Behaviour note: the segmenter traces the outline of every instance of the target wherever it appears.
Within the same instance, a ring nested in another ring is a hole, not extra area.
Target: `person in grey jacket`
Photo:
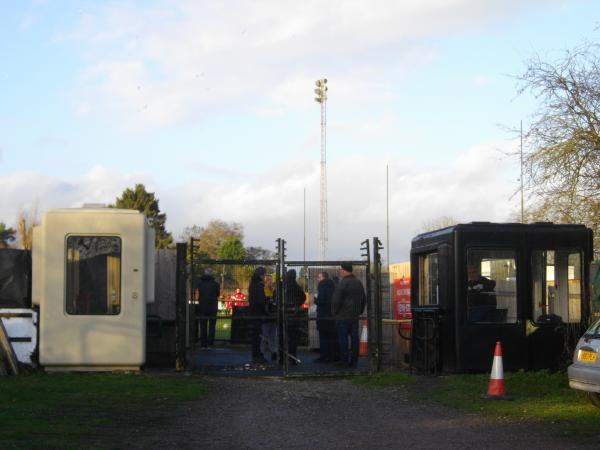
[[[353,269],[351,264],[347,263],[341,263],[340,274],[342,278],[335,290],[332,302],[332,313],[336,320],[336,325],[340,349],[340,365],[346,364],[352,367],[356,367],[358,360],[359,347],[358,320],[366,305],[366,295],[362,282],[352,274]],[[350,351],[348,348],[348,340],[350,340]]]

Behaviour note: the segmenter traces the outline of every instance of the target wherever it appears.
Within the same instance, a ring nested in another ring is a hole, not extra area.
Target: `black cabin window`
[[[121,309],[121,238],[112,236],[68,236],[67,241],[66,311],[70,315],[115,315],[120,313]]]
[[[439,305],[439,289],[438,266],[438,253],[431,253],[419,257],[419,305]]]
[[[581,313],[582,293],[581,284],[582,280],[581,253],[573,250],[537,250],[532,252],[532,280],[533,320],[538,323],[557,322],[565,322],[576,323],[581,320]]]
[[[469,322],[482,323],[515,323],[517,319],[517,287],[516,278],[517,274],[516,257],[516,251],[512,249],[468,249],[467,254],[467,314]]]

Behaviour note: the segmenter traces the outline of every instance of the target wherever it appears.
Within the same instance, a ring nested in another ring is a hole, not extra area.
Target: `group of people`
[[[319,333],[320,355],[315,361],[321,363],[329,362],[356,367],[358,362],[359,344],[359,327],[358,320],[366,305],[366,294],[361,281],[354,276],[352,264],[342,263],[340,267],[340,281],[336,285],[327,272],[323,271],[318,274],[318,287],[315,302],[317,306],[317,328]],[[283,330],[277,329],[276,310],[276,291],[272,285],[272,279],[263,267],[258,267],[253,274],[248,291],[249,314],[256,318],[251,325],[252,333],[251,357],[254,363],[262,364],[277,360],[282,364],[285,357],[289,358],[289,363],[293,365],[298,364],[297,352],[301,326],[303,320],[301,310],[306,298],[304,291],[296,281],[296,271],[292,269],[286,272],[283,312],[286,316],[287,348],[282,352]]]
[[[283,330],[277,328],[277,307],[276,303],[277,293],[273,285],[273,280],[264,267],[257,267],[253,273],[248,290],[249,315],[256,318],[251,321],[251,355],[253,363],[263,364],[273,360],[283,363]],[[300,322],[296,321],[300,313],[301,308],[306,299],[304,291],[296,281],[296,271],[292,269],[286,272],[284,312],[288,318],[287,337],[288,346],[287,352],[293,364],[298,362],[297,356]]]
[[[263,364],[278,361],[281,365],[285,357],[289,358],[289,363],[295,366],[299,361],[297,354],[298,344],[301,337],[301,325],[305,320],[302,314],[302,306],[306,300],[304,289],[298,284],[296,271],[291,269],[286,272],[283,312],[286,316],[287,349],[283,349],[283,329],[278,327],[276,298],[280,298],[271,276],[262,265],[254,270],[248,288],[248,304],[249,328],[251,332],[251,355],[253,363]],[[320,363],[328,362],[356,367],[358,361],[359,345],[359,327],[358,320],[366,305],[366,295],[362,283],[353,273],[353,266],[347,262],[340,265],[340,280],[336,284],[327,271],[323,271],[318,274],[318,286],[315,301],[317,308],[317,327],[319,335],[320,355],[315,361]],[[212,275],[212,271],[208,268],[198,281],[195,294],[197,300],[196,313],[199,318],[200,345],[202,349],[210,349],[214,344],[216,320],[220,287]]]

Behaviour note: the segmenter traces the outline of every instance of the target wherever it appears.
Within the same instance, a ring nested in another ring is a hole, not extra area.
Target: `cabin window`
[[[68,236],[67,241],[66,311],[70,315],[115,315],[120,313],[121,309],[121,238],[112,236]]]
[[[438,254],[436,253],[429,254],[420,256],[419,261],[419,305],[439,305],[439,289],[438,266]]]
[[[537,250],[532,252],[532,280],[533,320],[538,323],[559,323],[563,322],[576,323],[581,320],[582,291],[581,287],[582,277],[581,253],[573,250]]]
[[[482,323],[515,323],[517,319],[516,251],[511,249],[467,249],[467,314],[469,322]]]

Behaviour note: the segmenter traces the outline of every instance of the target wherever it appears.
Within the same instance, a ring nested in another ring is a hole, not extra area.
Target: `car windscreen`
[[[597,319],[597,320],[593,322],[593,324],[589,327],[585,333],[585,337],[592,338],[600,338],[600,319]]]

